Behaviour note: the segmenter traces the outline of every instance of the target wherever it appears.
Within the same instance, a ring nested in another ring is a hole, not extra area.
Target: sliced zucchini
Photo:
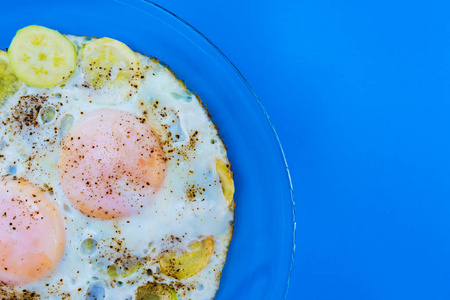
[[[137,288],[136,296],[136,300],[177,300],[177,295],[175,291],[165,284],[161,284],[152,282],[149,282],[144,285]]]
[[[213,252],[214,248],[214,242],[212,238],[208,237],[199,242],[195,242],[190,245],[188,250],[181,253],[169,253],[161,256],[159,263],[161,272],[166,275],[178,279],[183,279],[191,277],[198,273],[206,267]]]
[[[216,171],[218,172],[219,178],[221,182],[223,194],[224,194],[225,198],[228,203],[229,207],[231,207],[233,203],[233,199],[235,190],[234,185],[234,181],[233,181],[230,169],[226,166],[224,162],[218,159],[216,161]]]
[[[130,276],[141,269],[143,266],[143,264],[139,262],[136,263],[132,265],[127,269],[123,272],[122,277],[123,278],[129,277]]]
[[[108,38],[102,38],[89,41],[81,50],[81,66],[87,83],[97,89],[104,89],[113,90],[114,94],[118,96],[111,105],[123,102],[129,99],[138,89],[142,73],[141,72],[139,57],[125,44],[116,40]]]
[[[77,56],[76,49],[72,42],[63,35],[56,31],[45,27],[33,25],[19,30],[14,37],[8,50],[8,55],[10,62],[11,69],[17,77],[28,85],[39,87],[51,87],[59,85],[67,81],[74,72],[76,66]]]
[[[19,88],[21,84],[17,77],[13,73],[10,67],[8,58],[6,52],[0,50],[0,106],[4,103],[10,95],[14,94]]]
[[[115,265],[109,265],[107,268],[107,274],[112,278],[118,278],[119,276],[118,272],[118,267]]]

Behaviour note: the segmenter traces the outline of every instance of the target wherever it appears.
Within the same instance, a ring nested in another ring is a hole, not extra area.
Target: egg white
[[[139,54],[144,77],[137,92],[128,101],[115,105],[102,104],[102,97],[108,97],[108,93],[83,86],[84,78],[79,66],[72,77],[62,86],[51,88],[39,88],[22,85],[18,92],[7,100],[0,114],[0,155],[0,174],[9,177],[14,176],[25,179],[49,191],[64,217],[67,237],[64,256],[56,269],[49,278],[29,285],[10,289],[35,291],[43,299],[84,299],[89,287],[94,285],[103,286],[106,298],[113,300],[133,299],[137,287],[148,281],[157,281],[175,286],[180,299],[212,299],[216,293],[232,232],[233,213],[224,197],[216,168],[216,158],[229,163],[225,147],[214,125],[196,95],[189,91],[174,75],[171,71],[157,60]],[[67,116],[72,116],[74,125],[85,113],[105,107],[111,107],[129,112],[149,122],[160,137],[168,161],[165,181],[154,202],[143,209],[138,215],[120,220],[105,220],[89,217],[75,208],[66,197],[60,185],[57,166],[62,139],[68,134]],[[207,267],[193,277],[179,281],[159,273],[157,256],[166,249],[185,250],[190,243],[206,236],[212,236],[215,243],[214,252]],[[106,272],[106,267],[127,257],[146,262],[145,266],[127,278],[112,279]],[[33,105],[55,108],[56,118],[46,125],[35,111],[30,110]],[[81,245],[86,238],[97,240],[97,248],[91,255],[81,252]],[[79,49],[89,40],[83,37],[67,36]],[[25,126],[23,117],[29,114],[31,125]]]

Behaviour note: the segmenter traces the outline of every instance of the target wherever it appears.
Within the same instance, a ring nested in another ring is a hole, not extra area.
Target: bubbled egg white
[[[64,253],[56,269],[45,279],[22,286],[3,288],[4,295],[21,297],[24,289],[42,299],[85,299],[89,289],[100,289],[107,299],[115,300],[134,299],[137,287],[149,281],[167,284],[176,290],[179,299],[211,299],[215,295],[231,237],[233,212],[223,195],[222,188],[216,169],[216,160],[220,159],[228,164],[226,150],[214,125],[196,95],[192,93],[162,64],[157,60],[138,54],[143,77],[136,93],[127,101],[115,104],[104,104],[111,102],[100,98],[111,96],[111,91],[103,93],[85,85],[84,75],[78,65],[72,77],[63,85],[52,88],[40,88],[23,85],[4,105],[0,114],[0,172],[4,177],[23,179],[45,190],[64,218],[66,241]],[[138,213],[121,218],[103,219],[90,216],[80,211],[68,198],[61,185],[58,166],[64,140],[78,122],[91,113],[106,108],[117,110],[132,115],[152,128],[161,142],[166,164],[165,175],[161,184],[149,202],[139,208]],[[181,251],[203,237],[211,237],[214,241],[214,251],[207,266],[199,273],[187,279],[178,280],[160,273],[158,255],[168,250]],[[89,39],[83,37],[67,36],[80,49]],[[134,273],[124,277],[125,269],[138,265]],[[114,279],[108,266],[116,266],[119,276]]]

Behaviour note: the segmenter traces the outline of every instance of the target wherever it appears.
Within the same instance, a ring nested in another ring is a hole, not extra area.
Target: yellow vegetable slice
[[[176,300],[178,299],[175,291],[165,284],[160,284],[152,282],[149,282],[144,285],[137,288],[136,296],[136,300]]]
[[[110,277],[114,279],[121,278],[125,278],[130,276],[141,269],[144,265],[139,262],[135,262],[137,263],[132,264],[128,267],[122,267],[122,268],[114,264],[110,265],[106,268],[106,274]]]
[[[117,278],[119,277],[118,273],[118,269],[116,265],[111,265],[107,267],[107,274],[112,278]]]
[[[81,66],[87,83],[95,88],[113,90],[114,94],[118,96],[111,104],[121,103],[129,99],[137,90],[142,76],[139,59],[136,53],[131,50],[128,46],[123,43],[113,39],[106,38],[92,40],[83,47],[81,51]]]
[[[0,106],[4,103],[10,95],[14,94],[19,88],[21,84],[17,77],[13,73],[10,67],[8,58],[6,52],[0,50]]]
[[[226,200],[228,203],[229,207],[231,207],[233,203],[233,199],[235,190],[234,185],[234,181],[233,181],[230,169],[226,166],[224,162],[218,159],[216,161],[216,170],[218,173],[222,186],[222,190]]]
[[[124,278],[128,277],[135,273],[136,271],[140,270],[143,266],[144,265],[140,263],[136,263],[131,266],[126,270],[124,272],[121,277]]]
[[[44,27],[33,25],[19,30],[14,37],[8,50],[8,55],[10,62],[11,69],[17,77],[28,85],[39,87],[52,87],[66,82],[74,72],[76,66],[77,54],[76,49],[72,42],[57,31]]]
[[[214,248],[214,242],[212,238],[208,237],[198,242],[199,241],[193,243],[189,246],[189,250],[181,253],[169,253],[162,256],[159,261],[160,269],[163,274],[178,279],[183,279],[191,277],[198,273],[206,267],[213,252]]]

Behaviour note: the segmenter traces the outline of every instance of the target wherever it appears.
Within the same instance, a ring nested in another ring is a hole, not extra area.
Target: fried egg
[[[10,46],[7,54],[0,52],[0,98],[2,105],[0,118],[0,297],[10,299],[165,299],[212,299],[216,294],[232,234],[234,215],[234,183],[226,149],[213,122],[197,95],[190,91],[160,60],[134,52],[121,42],[108,38],[101,39],[61,34],[45,27],[29,26],[19,31]]]

